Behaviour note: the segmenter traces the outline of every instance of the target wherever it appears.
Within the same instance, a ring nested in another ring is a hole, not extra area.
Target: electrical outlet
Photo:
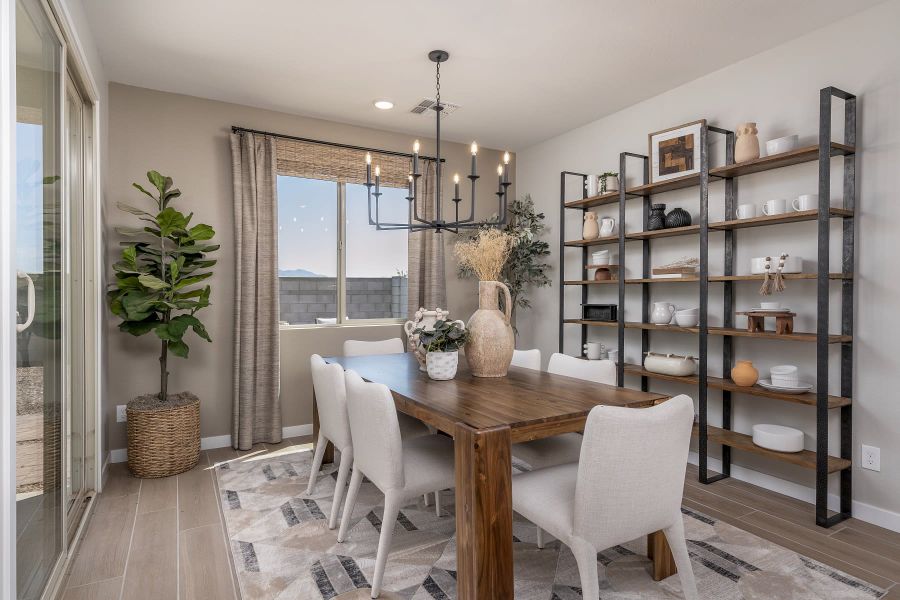
[[[126,411],[127,405],[116,405],[116,422],[127,422],[127,413]]]
[[[865,445],[861,445],[861,454],[862,468],[880,472],[880,448]]]

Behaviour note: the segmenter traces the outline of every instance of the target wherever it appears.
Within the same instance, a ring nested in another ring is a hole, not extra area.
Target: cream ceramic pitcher
[[[675,307],[672,303],[666,302],[653,302],[653,309],[650,315],[651,322],[655,324],[666,324],[670,323],[675,312]]]

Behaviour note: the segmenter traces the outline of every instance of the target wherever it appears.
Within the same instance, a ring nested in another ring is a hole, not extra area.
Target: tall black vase
[[[666,220],[665,213],[666,204],[653,204],[648,218],[647,227],[647,231],[660,230],[666,228],[665,218]]]

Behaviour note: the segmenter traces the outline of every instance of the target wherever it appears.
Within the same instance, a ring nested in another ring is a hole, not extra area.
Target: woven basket
[[[168,395],[167,402],[161,403],[155,395],[143,396],[130,402],[127,407],[128,461],[129,470],[138,478],[157,478],[175,475],[189,470],[199,463],[200,451],[200,400],[190,392]]]

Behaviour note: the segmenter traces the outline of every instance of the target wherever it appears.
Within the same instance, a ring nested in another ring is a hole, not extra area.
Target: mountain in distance
[[[279,277],[322,277],[324,276],[304,269],[279,269]]]

